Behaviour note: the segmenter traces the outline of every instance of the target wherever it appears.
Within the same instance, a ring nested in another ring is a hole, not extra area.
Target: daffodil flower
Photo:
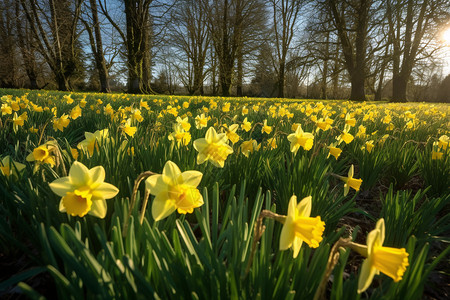
[[[191,140],[191,136],[190,133],[185,131],[183,127],[180,123],[175,123],[174,126],[174,132],[169,135],[168,134],[168,139],[172,141],[176,141],[177,143],[177,145],[183,144],[183,145],[187,146]]]
[[[29,154],[26,158],[27,161],[35,161],[39,164],[44,164],[42,163],[49,164],[52,168],[55,164],[55,157],[53,154],[54,150],[55,152],[56,147],[55,143],[52,141],[50,141],[46,143],[35,148],[32,153]]]
[[[131,119],[130,117],[121,127],[122,131],[126,134],[131,137],[133,137],[137,130],[137,128],[136,126],[132,126]]]
[[[82,115],[82,111],[79,105],[75,105],[77,106],[73,107],[70,113],[70,117],[74,120],[76,119]]]
[[[263,123],[262,129],[261,132],[262,133],[270,134],[272,131],[272,126],[267,125],[267,119],[265,119]]]
[[[58,130],[62,132],[63,132],[64,128],[65,128],[69,125],[70,121],[68,118],[69,116],[65,114],[64,113],[61,117],[53,120],[53,128],[56,132]]]
[[[361,273],[358,282],[358,293],[364,292],[370,285],[375,274],[379,274],[380,271],[390,277],[396,282],[400,281],[406,269],[409,264],[408,259],[409,254],[406,252],[405,248],[395,248],[382,246],[385,238],[385,226],[384,219],[380,219],[377,223],[375,229],[370,232],[367,237],[367,253],[364,253],[367,258],[364,261],[361,268]]]
[[[239,141],[240,137],[239,136],[236,132],[239,127],[239,125],[237,124],[233,124],[228,128],[227,129],[226,134],[229,140],[234,144]]]
[[[10,177],[16,179],[18,179],[19,175],[22,173],[25,168],[25,165],[16,161],[12,160],[10,156],[5,156],[0,162],[0,170],[3,175],[9,178]]]
[[[195,125],[197,129],[201,129],[202,128],[207,127],[208,118],[203,114],[196,116],[195,121]]]
[[[296,258],[299,252],[303,242],[307,243],[310,248],[317,248],[322,240],[322,236],[325,228],[325,223],[321,220],[320,216],[314,217],[310,217],[311,209],[311,203],[312,197],[310,196],[306,197],[297,204],[297,198],[294,194],[290,199],[288,208],[288,212],[281,232],[279,250],[285,250],[291,247],[293,248],[293,257]]]
[[[197,187],[201,180],[203,175],[201,172],[192,170],[193,171],[186,171],[182,173],[177,165],[171,161],[167,161],[163,169],[162,174],[154,175],[147,178],[145,183],[146,187],[155,198],[152,204],[152,215],[156,222],[165,218],[171,214],[176,210],[181,214],[192,213],[194,208],[200,207],[204,203],[203,198]]]
[[[251,121],[250,123],[247,119],[247,116],[243,121],[242,125],[241,123],[241,128],[247,132],[251,130]]]
[[[354,167],[352,164],[351,166],[348,173],[348,177],[336,176],[339,178],[343,181],[344,181],[344,196],[346,196],[348,194],[350,187],[356,190],[358,192],[362,183],[362,179],[359,179],[353,178],[354,172]]]
[[[103,129],[105,130],[98,130],[93,133],[89,132],[85,132],[85,140],[81,141],[77,146],[77,148],[83,150],[88,151],[90,157],[91,156],[93,155],[95,149],[99,147],[97,146],[104,141],[108,136],[108,129]]]
[[[342,149],[335,147],[335,144],[331,144],[331,145],[327,147],[329,151],[327,158],[331,155],[332,155],[335,157],[336,161],[341,154],[342,152]]]
[[[448,146],[450,139],[447,135],[443,135],[439,138],[438,142],[438,146],[444,150],[446,150]]]
[[[290,144],[290,151],[294,153],[294,155],[296,154],[300,147],[308,151],[312,148],[314,140],[314,136],[312,133],[304,132],[303,131],[301,127],[301,125],[299,125],[294,133],[288,135],[287,138],[289,140]]]
[[[90,169],[76,160],[72,165],[69,171],[69,176],[60,178],[53,181],[49,186],[55,194],[62,197],[59,206],[60,212],[66,212],[71,215],[83,217],[84,215],[89,214],[102,219],[106,216],[107,208],[106,200],[115,197],[119,191],[114,185],[104,182],[105,176],[105,171],[103,167],[99,166]]]
[[[229,154],[233,153],[232,147],[227,144],[228,139],[225,133],[217,134],[216,130],[211,126],[206,133],[205,138],[200,138],[194,141],[193,145],[195,149],[199,152],[197,158],[197,164],[201,164],[206,161],[210,161],[214,166],[222,168]]]
[[[176,122],[181,125],[184,130],[185,131],[189,131],[191,127],[191,124],[189,123],[189,119],[190,118],[186,117],[182,119],[181,117],[177,117]]]
[[[252,140],[242,142],[240,149],[243,155],[247,157],[249,157],[249,154],[253,153],[255,150],[259,150],[260,146],[257,142],[256,140],[250,139]]]

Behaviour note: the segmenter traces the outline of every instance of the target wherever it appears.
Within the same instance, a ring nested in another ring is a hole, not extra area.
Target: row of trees
[[[387,94],[394,100],[407,100],[409,91],[417,90],[418,83],[435,82],[439,66],[438,54],[443,48],[438,36],[450,20],[450,3],[446,0],[170,0],[2,0],[0,10],[0,87],[26,86],[32,88],[55,87],[60,90],[95,89],[106,92],[126,81],[126,91],[132,93],[177,92],[181,85],[188,94],[253,95],[277,97],[295,97],[304,94],[325,98],[348,97],[353,100],[364,100],[369,93],[377,100]]]

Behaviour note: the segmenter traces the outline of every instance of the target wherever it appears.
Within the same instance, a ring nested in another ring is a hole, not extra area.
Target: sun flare
[[[445,44],[450,45],[450,28],[446,29],[442,34],[442,38]]]

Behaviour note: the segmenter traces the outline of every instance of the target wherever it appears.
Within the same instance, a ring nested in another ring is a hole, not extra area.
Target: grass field
[[[70,299],[94,298],[253,299],[424,299],[445,299],[449,296],[450,186],[450,106],[446,104],[402,103],[379,103],[317,100],[236,98],[75,93],[16,90],[0,90],[1,102],[0,143],[0,207],[1,271],[0,296],[11,299],[19,296]]]

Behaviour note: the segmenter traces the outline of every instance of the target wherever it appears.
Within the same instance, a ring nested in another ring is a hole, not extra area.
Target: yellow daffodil
[[[239,136],[236,132],[239,127],[239,125],[237,124],[233,124],[228,128],[226,130],[226,134],[228,139],[234,144],[239,141],[240,137]]]
[[[18,103],[19,102],[13,101],[9,103],[11,104],[10,105],[13,111],[17,111],[16,112],[20,110],[20,107]]]
[[[294,155],[296,154],[300,147],[300,145],[304,149],[308,151],[312,148],[314,140],[314,137],[312,133],[303,132],[301,125],[299,125],[294,133],[288,135],[287,138],[289,140],[290,144],[290,151],[294,153]]]
[[[61,117],[53,120],[53,128],[56,132],[58,130],[62,132],[63,132],[64,128],[65,128],[69,125],[70,121],[68,118],[68,115],[64,114]]]
[[[240,149],[243,155],[247,157],[249,157],[249,154],[253,153],[255,150],[259,150],[260,146],[257,142],[257,141],[252,139],[248,141],[245,141],[241,144]]]
[[[354,167],[352,164],[351,166],[348,173],[348,177],[345,177],[339,176],[340,179],[344,181],[344,196],[346,196],[348,194],[350,187],[356,190],[358,192],[362,183],[362,179],[359,179],[353,178],[354,172]]]
[[[131,121],[131,119],[129,119],[121,126],[121,130],[127,135],[131,137],[133,137],[137,130],[137,128],[136,126],[132,126]]]
[[[335,157],[336,161],[341,154],[342,152],[342,149],[335,147],[335,145],[333,144],[329,146],[328,145],[329,152],[327,158],[331,155],[332,155]]]
[[[275,137],[274,137],[267,139],[267,148],[271,150],[273,150],[277,148],[277,141]]]
[[[351,127],[354,127],[356,124],[356,119],[352,117],[348,112],[345,117],[345,124]]]
[[[310,248],[317,248],[322,240],[322,236],[325,228],[325,223],[321,220],[320,216],[314,217],[310,217],[311,211],[311,203],[312,197],[310,196],[306,197],[297,204],[297,198],[294,194],[290,199],[288,208],[288,212],[280,236],[280,250],[285,250],[292,247],[293,251],[293,257],[296,258],[299,252],[303,242],[307,243]]]
[[[333,124],[334,120],[328,118],[322,119],[324,118],[320,118],[316,123],[317,129],[315,130],[319,131],[320,129],[324,131],[325,131],[329,130],[332,126],[331,125]]]
[[[363,125],[359,125],[357,135],[356,133],[356,137],[363,138],[366,136],[366,127]]]
[[[56,150],[56,145],[54,141],[50,141],[46,143],[35,148],[32,153],[29,154],[26,158],[27,161],[36,161],[36,165],[35,170],[36,171],[40,164],[49,164],[52,168],[55,164],[55,158],[54,153]]]
[[[206,133],[205,138],[200,138],[194,141],[193,145],[195,149],[199,152],[197,158],[197,164],[201,164],[206,161],[210,161],[214,165],[217,167],[223,167],[224,163],[227,158],[229,154],[233,153],[233,149],[227,143],[228,139],[225,133],[217,134],[216,130],[211,126]]]
[[[25,165],[21,163],[12,160],[10,156],[5,156],[0,162],[0,170],[3,175],[7,177],[12,177],[10,178],[18,179],[20,175],[23,171],[25,169]]]
[[[439,142],[435,141],[434,143],[433,141],[432,154],[432,160],[439,160],[443,159],[443,155],[444,153],[440,151]]]
[[[145,183],[146,187],[155,198],[152,204],[152,215],[155,221],[158,221],[165,218],[171,214],[176,210],[181,214],[192,213],[194,208],[200,207],[204,203],[203,198],[197,187],[201,181],[203,174],[198,171],[186,171],[182,173],[177,165],[171,161],[167,161],[164,167],[161,175],[154,175],[147,178]]]
[[[72,104],[74,100],[71,98],[71,95],[65,95],[64,94],[63,99],[67,104]]]
[[[13,128],[14,132],[17,132],[18,128],[24,125],[24,124],[25,118],[24,120],[23,115],[17,116],[17,114],[18,113],[14,112],[13,119]]]
[[[106,200],[115,197],[119,191],[114,185],[104,182],[105,176],[105,171],[103,167],[99,166],[90,169],[76,160],[72,165],[69,171],[69,176],[57,179],[51,183],[49,185],[53,192],[62,198],[59,205],[60,212],[66,212],[71,215],[83,217],[84,215],[89,214],[102,219],[106,216],[107,208]]]
[[[444,149],[442,150],[446,150],[449,144],[450,139],[449,138],[447,135],[443,135],[439,138],[438,143],[438,147]]]
[[[374,144],[374,141],[372,140],[368,141],[365,144],[365,148],[370,154],[374,146],[373,142]]]
[[[375,229],[370,232],[367,237],[367,243],[366,258],[363,262],[358,282],[358,293],[364,292],[370,285],[375,274],[379,274],[380,271],[391,278],[396,282],[401,280],[406,269],[409,264],[408,259],[409,254],[406,252],[405,248],[395,248],[382,246],[385,238],[385,226],[384,219],[380,219],[377,223]]]
[[[272,131],[272,126],[267,125],[267,119],[265,119],[262,127],[261,133],[263,133],[270,134]]]
[[[95,149],[104,141],[108,138],[108,129],[103,129],[105,130],[97,130],[95,133],[85,132],[85,140],[81,141],[77,146],[77,148],[88,152],[89,156],[93,155]]]
[[[391,116],[390,115],[386,115],[382,120],[382,123],[386,124],[390,124],[392,120]]]
[[[189,122],[189,118],[187,117],[186,116],[183,120],[181,117],[177,117],[176,122],[181,125],[184,130],[185,131],[189,131],[191,127],[191,124]]]
[[[241,123],[241,128],[247,132],[251,130],[251,126],[252,128],[251,121],[250,123],[247,119],[247,116],[243,121],[242,125]]]
[[[230,106],[232,105],[228,102],[224,103],[224,104],[222,108],[222,112],[229,112],[230,110]]]
[[[75,105],[77,106],[73,107],[70,113],[70,117],[74,120],[81,116],[82,112],[82,111],[79,105]]]
[[[75,148],[70,148],[72,156],[74,160],[78,160],[77,159],[79,155],[79,153],[77,149]]]
[[[138,109],[133,109],[132,112],[131,117],[132,121],[137,120],[135,121],[142,122],[143,120],[143,116],[142,118],[141,111]]]
[[[1,107],[2,117],[3,115],[12,114],[12,109],[8,104],[4,103],[4,105],[3,103]]]
[[[339,144],[343,141],[347,144],[351,143],[352,142],[354,138],[352,134],[348,133],[348,131],[344,130],[341,134],[337,139]]]
[[[80,100],[80,104],[79,104],[81,108],[84,108],[86,106],[87,102],[85,99],[86,98],[84,98]]]
[[[174,123],[174,132],[169,135],[168,138],[168,139],[172,141],[176,141],[178,145],[182,144],[186,146],[188,145],[191,140],[191,136],[190,133],[185,131],[183,127],[180,123],[176,123],[175,125]]]
[[[148,110],[150,109],[148,105],[147,101],[140,100],[140,103],[139,104],[140,108],[144,108],[144,109]]]
[[[195,117],[195,125],[197,129],[201,129],[205,127],[207,127],[208,118],[202,113],[202,114]]]

